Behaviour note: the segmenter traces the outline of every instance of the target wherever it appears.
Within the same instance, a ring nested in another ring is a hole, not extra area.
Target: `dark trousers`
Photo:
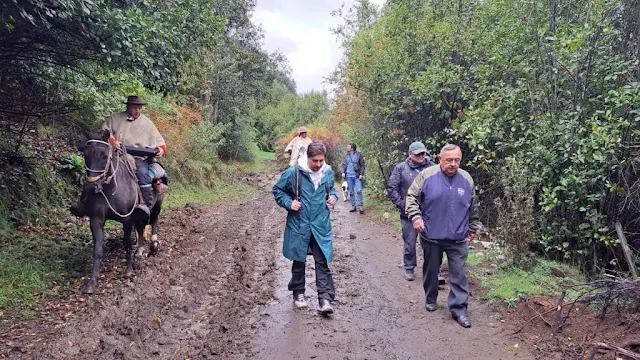
[[[443,253],[446,253],[448,259],[450,290],[448,298],[448,306],[451,313],[455,316],[468,315],[467,311],[469,292],[469,287],[468,280],[466,276],[466,260],[468,256],[469,249],[466,241],[442,240],[427,240],[421,237],[421,243],[424,253],[423,276],[423,286],[426,298],[426,303],[431,304],[436,304],[438,293],[438,274],[440,265],[442,261]]]
[[[417,264],[416,240],[418,235],[417,231],[413,229],[413,223],[407,219],[401,218],[402,235],[404,243],[403,258],[404,270],[414,270]]]
[[[138,181],[145,204],[151,206],[153,199],[152,178],[149,172],[149,165],[148,160],[144,159],[140,159],[136,158],[135,160],[136,168],[136,172]]]
[[[320,247],[312,235],[309,243],[315,263],[316,285],[318,296],[318,300],[327,299],[325,300],[333,301],[335,297],[335,291],[331,271],[328,266],[328,263]],[[305,292],[305,262],[293,261],[292,268],[292,278],[288,285],[288,290],[292,291],[294,296]]]

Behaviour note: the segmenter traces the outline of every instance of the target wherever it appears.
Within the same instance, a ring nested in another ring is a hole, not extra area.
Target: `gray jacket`
[[[400,212],[400,217],[404,219],[408,219],[405,212],[406,196],[409,188],[418,174],[425,169],[436,164],[427,156],[424,163],[420,165],[416,165],[409,157],[394,168],[389,180],[388,187],[388,198],[393,202]]]
[[[357,161],[354,162],[354,168],[358,176],[362,175],[363,177],[365,174],[365,161],[364,157],[360,152],[356,151],[355,150],[354,154],[357,155]],[[342,169],[342,173],[346,175],[347,167],[349,161],[352,161],[349,159],[349,155],[348,151],[343,160]]]

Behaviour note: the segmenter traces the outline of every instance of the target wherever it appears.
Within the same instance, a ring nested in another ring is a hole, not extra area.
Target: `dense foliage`
[[[387,176],[392,166],[404,156],[408,144],[416,139],[423,140],[434,155],[447,142],[459,143],[464,149],[464,166],[472,170],[478,185],[485,221],[497,235],[520,254],[535,250],[584,265],[591,272],[622,259],[613,223],[620,220],[636,249],[640,247],[638,218],[640,214],[640,183],[637,171],[640,106],[639,60],[640,56],[640,6],[637,1],[582,0],[573,2],[554,0],[548,2],[511,0],[483,1],[390,0],[380,13],[365,0],[361,0],[351,12],[343,12],[345,23],[337,32],[342,35],[347,53],[336,79],[340,87],[334,119],[334,123],[345,124],[372,161],[380,163]],[[382,192],[382,175],[372,173],[374,188]]]
[[[250,19],[256,1],[232,0],[44,0],[13,0],[0,4],[0,180],[0,233],[12,224],[43,223],[41,214],[51,207],[59,207],[78,184],[70,185],[83,175],[83,164],[74,157],[74,142],[83,140],[83,136],[98,129],[107,114],[125,109],[122,101],[130,94],[141,95],[149,105],[142,111],[152,118],[168,142],[169,154],[165,161],[174,180],[204,186],[213,183],[216,177],[229,175],[220,160],[250,161],[259,146],[265,150],[273,150],[276,141],[290,132],[296,126],[313,122],[320,112],[326,116],[328,110],[326,96],[320,92],[297,96],[295,82],[290,78],[287,60],[279,53],[268,53],[262,49],[263,32]],[[52,196],[43,190],[53,188]]]

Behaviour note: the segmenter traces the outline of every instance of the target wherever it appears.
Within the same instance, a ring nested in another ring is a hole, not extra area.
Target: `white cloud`
[[[330,0],[322,1],[308,0],[259,0],[253,16],[253,22],[261,25],[265,32],[265,48],[271,52],[277,50],[281,51],[289,60],[292,70],[292,75],[297,85],[298,93],[304,93],[313,90],[330,90],[327,84],[323,84],[323,78],[328,76],[335,68],[341,57],[341,50],[335,37],[329,29],[337,24],[340,19],[330,16],[331,11],[336,10],[340,7],[342,0]],[[356,0],[345,0],[347,7],[353,4]],[[374,0],[372,2],[382,6],[383,0]]]

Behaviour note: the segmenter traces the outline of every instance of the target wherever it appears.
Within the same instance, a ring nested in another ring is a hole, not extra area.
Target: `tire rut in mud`
[[[273,296],[275,257],[280,254],[274,248],[283,228],[274,215],[277,210],[270,194],[261,193],[253,199],[242,202],[217,206],[189,205],[173,211],[162,221],[160,231],[161,251],[157,256],[136,261],[136,278],[103,294],[88,298],[86,307],[77,318],[56,329],[48,328],[48,333],[30,352],[34,357],[44,359],[61,358],[124,359],[224,358],[240,355],[246,351],[251,332],[260,316],[257,306],[267,304]],[[13,352],[9,357],[26,358],[27,354]]]

